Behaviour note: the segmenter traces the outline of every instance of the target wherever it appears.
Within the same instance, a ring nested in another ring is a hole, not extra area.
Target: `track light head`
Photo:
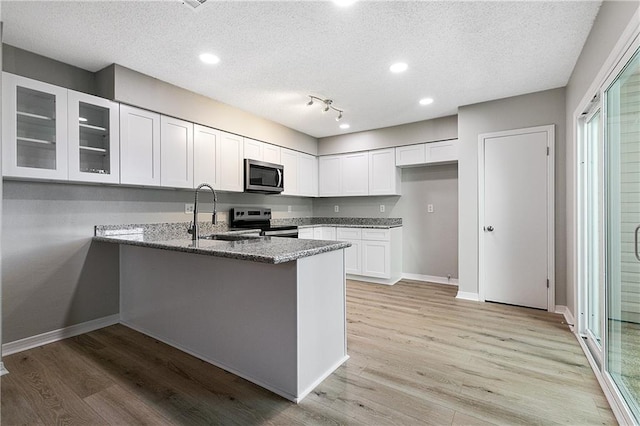
[[[329,99],[323,99],[312,95],[308,95],[309,99],[307,106],[310,106],[314,104],[314,101],[319,101],[325,105],[321,112],[326,113],[331,109],[338,113],[338,116],[336,117],[336,121],[342,120],[343,110],[337,108],[333,106],[333,100]]]

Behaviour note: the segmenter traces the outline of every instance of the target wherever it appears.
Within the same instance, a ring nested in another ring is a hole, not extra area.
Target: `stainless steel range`
[[[267,236],[285,237],[292,238],[298,238],[298,227],[294,225],[282,226],[271,226],[270,222],[271,218],[271,209],[267,208],[230,208],[231,227],[237,229],[261,229],[260,235]]]

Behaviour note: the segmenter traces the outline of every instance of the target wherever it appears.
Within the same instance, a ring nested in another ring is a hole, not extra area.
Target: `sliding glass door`
[[[606,349],[606,370],[638,421],[640,415],[640,234],[640,52],[636,53],[605,91],[604,105],[605,109],[605,126],[606,170],[604,175],[606,184],[606,213],[605,228],[607,320]]]

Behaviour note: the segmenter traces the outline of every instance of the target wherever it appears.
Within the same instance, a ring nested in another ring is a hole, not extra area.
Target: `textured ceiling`
[[[1,1],[5,43],[95,72],[113,62],[199,93],[317,137],[390,126],[455,114],[458,106],[564,86],[568,80],[600,6],[600,1],[511,2],[361,1],[343,9],[330,1],[209,1],[195,10],[178,0],[154,1]],[[343,122],[351,124],[349,131],[340,130],[333,113],[322,114],[320,105],[306,106],[307,94],[332,98],[335,106],[345,110]],[[197,57],[202,52],[212,52],[222,59],[218,65],[204,65]],[[389,73],[389,65],[400,60],[410,66],[402,75]],[[419,106],[418,99],[431,96],[436,101],[428,106]]]

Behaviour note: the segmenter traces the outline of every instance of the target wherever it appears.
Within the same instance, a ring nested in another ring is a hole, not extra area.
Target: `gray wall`
[[[318,139],[318,155],[326,155],[339,153],[352,152],[382,148],[451,139],[457,138],[458,131],[457,126],[457,116],[450,116],[385,128]]]
[[[54,183],[5,181],[2,224],[3,301],[4,343],[118,313],[118,265],[118,245],[91,243],[95,224],[114,224],[168,222],[185,222],[185,229],[192,216],[184,213],[184,203],[193,203],[193,191],[117,187]],[[274,217],[303,217],[312,215],[312,199],[248,194],[219,193],[220,220],[224,219],[229,208],[235,206],[267,206],[273,209]],[[212,211],[206,197],[200,197],[205,211]],[[287,213],[288,205],[292,206],[292,213]],[[205,213],[200,220],[209,220]]]
[[[215,128],[315,155],[317,154],[317,139],[279,124],[243,111],[212,99],[181,88],[118,65],[113,65],[98,73],[98,86],[103,89],[110,87],[110,79],[113,79],[113,94],[103,93],[102,95],[118,101]]]
[[[550,124],[555,124],[555,216],[556,304],[566,305],[566,238],[565,211],[566,207],[565,182],[565,124],[565,88],[561,88],[461,107],[458,112],[459,159],[459,287],[461,292],[478,293],[478,186],[478,134]]]
[[[402,169],[402,196],[321,198],[314,200],[314,215],[319,216],[358,217],[399,217],[403,219],[403,273],[444,277],[450,275],[454,278],[458,278],[458,167],[454,164],[450,165],[427,166]],[[434,204],[434,213],[427,213],[427,204]],[[380,204],[385,204],[385,213],[380,213]],[[339,205],[340,213],[334,213],[334,205]]]
[[[3,44],[2,55],[3,59],[2,70],[14,74],[45,82],[59,86],[90,94],[96,94],[96,83],[95,74],[89,71],[76,67],[39,55],[5,44]]]
[[[583,97],[594,95],[587,93],[591,85],[613,49],[621,35],[640,6],[640,2],[614,1],[605,1],[602,5],[566,88],[566,138],[568,142],[566,148],[567,167],[566,171],[567,187],[566,199],[567,243],[567,305],[569,309],[575,316],[576,312],[575,300],[577,281],[574,272],[576,251],[574,230],[577,213],[574,208],[573,201],[575,196],[574,175],[576,173],[573,160],[576,149],[576,137],[574,125],[574,115]],[[635,24],[640,26],[640,21]]]

